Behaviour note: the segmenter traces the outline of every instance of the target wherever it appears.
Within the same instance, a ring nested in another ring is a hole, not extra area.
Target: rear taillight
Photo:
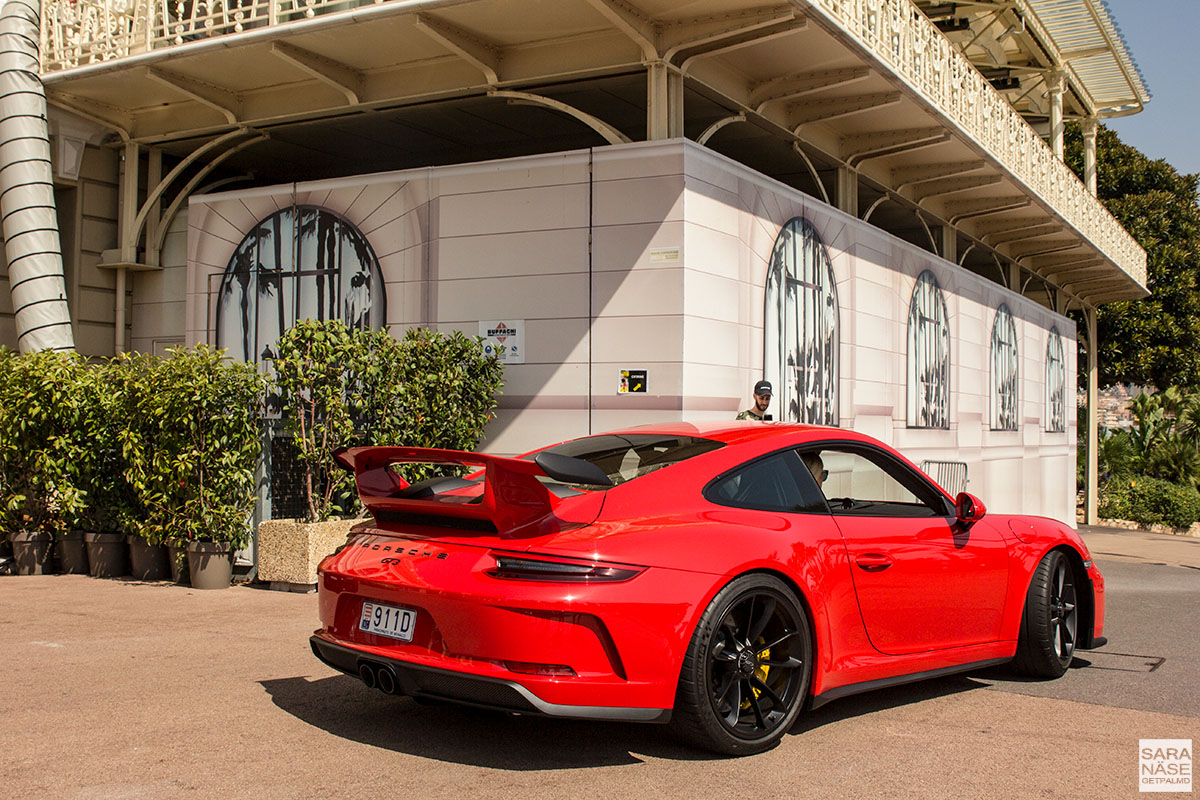
[[[520,556],[492,553],[497,566],[486,571],[488,575],[501,579],[555,582],[577,582],[581,583],[604,582],[617,582],[631,579],[643,571],[643,567],[589,561]]]

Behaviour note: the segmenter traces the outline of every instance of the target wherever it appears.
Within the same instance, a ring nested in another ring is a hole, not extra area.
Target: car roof
[[[870,441],[867,437],[845,429],[785,422],[736,421],[723,420],[685,421],[659,423],[607,431],[600,435],[649,434],[698,437],[722,442],[728,445],[747,444],[765,439],[809,433],[811,435],[795,437],[801,441],[829,438]]]

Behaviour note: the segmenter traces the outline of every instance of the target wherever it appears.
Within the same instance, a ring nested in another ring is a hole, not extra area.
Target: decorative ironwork
[[[1066,431],[1066,366],[1062,339],[1056,327],[1052,327],[1048,336],[1045,366],[1045,416],[1047,432],[1061,433]]]
[[[926,270],[919,275],[912,295],[908,320],[907,387],[907,424],[911,427],[949,429],[950,368],[950,341],[944,296],[932,271]]]
[[[839,311],[835,281],[828,252],[813,224],[803,218],[793,218],[784,225],[774,243],[766,281],[764,319],[764,376],[774,384],[781,419],[806,423],[838,425],[838,381]]]
[[[367,240],[354,225],[333,212],[314,206],[302,205],[282,210],[261,221],[244,237],[231,258],[221,282],[216,305],[216,346],[228,348],[231,356],[251,363],[273,358],[277,339],[300,319],[341,319],[352,327],[379,329],[385,321],[385,291],[378,262]]]
[[[1001,304],[997,309],[991,335],[991,429],[996,430],[1018,431],[1018,406],[1019,360],[1017,336],[1014,319],[1006,304]]]
[[[1000,164],[1031,193],[1041,198],[1045,203],[1139,284],[1146,285],[1146,253],[1010,104],[910,0],[806,0],[808,4],[891,69]]]

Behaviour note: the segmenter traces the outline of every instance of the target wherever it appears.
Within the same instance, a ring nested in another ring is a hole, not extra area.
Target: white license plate
[[[359,628],[363,631],[404,641],[412,641],[417,614],[414,610],[375,603],[364,603],[361,614]]]

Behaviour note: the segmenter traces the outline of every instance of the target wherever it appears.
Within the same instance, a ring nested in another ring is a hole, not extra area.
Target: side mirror
[[[966,492],[961,492],[956,496],[955,509],[956,518],[959,522],[968,527],[983,518],[986,513],[986,506],[976,497]]]

